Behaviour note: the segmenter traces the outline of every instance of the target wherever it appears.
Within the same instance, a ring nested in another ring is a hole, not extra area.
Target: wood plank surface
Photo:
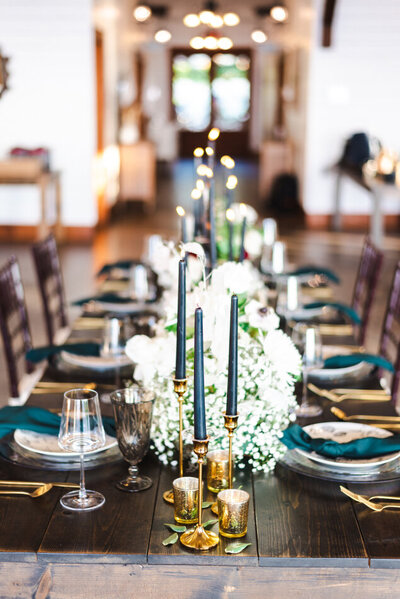
[[[174,523],[173,506],[165,502],[162,497],[165,490],[172,488],[172,480],[178,476],[176,472],[163,468],[161,475],[150,542],[148,560],[148,564],[183,564],[212,565],[219,566],[228,564],[232,566],[239,565],[258,565],[257,543],[255,527],[254,507],[252,493],[251,477],[243,472],[236,472],[235,486],[240,486],[250,494],[248,529],[246,536],[239,539],[228,539],[220,535],[220,543],[214,548],[207,551],[193,551],[183,546],[179,541],[173,545],[164,547],[161,542],[172,533],[163,523]],[[248,542],[252,544],[240,554],[226,554],[225,549],[228,544],[235,542]],[[206,508],[203,512],[203,522],[218,517]],[[217,495],[205,491],[207,501],[215,500]],[[218,523],[208,529],[218,533]]]
[[[42,561],[83,562],[146,563],[148,547],[160,472],[159,464],[150,459],[145,459],[139,470],[152,478],[153,484],[150,489],[137,493],[128,493],[119,491],[114,484],[127,475],[128,466],[124,461],[109,466],[87,471],[86,478],[87,488],[97,490],[104,494],[106,501],[104,506],[94,511],[85,513],[76,513],[63,509],[59,503],[53,514],[38,551],[38,559]],[[78,478],[78,472],[70,475],[69,480],[75,482]]]
[[[278,465],[274,476],[258,475],[254,477],[254,490],[256,510],[256,522],[258,538],[259,560],[261,566],[312,566],[368,567],[368,559],[352,508],[343,499],[339,489],[340,484],[304,477]]]

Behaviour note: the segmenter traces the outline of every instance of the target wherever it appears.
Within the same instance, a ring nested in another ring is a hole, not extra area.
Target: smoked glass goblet
[[[129,464],[129,475],[115,485],[118,489],[128,492],[139,492],[152,486],[152,480],[147,476],[139,475],[138,465],[147,453],[149,446],[154,394],[137,385],[113,392],[110,397],[113,406],[118,444],[123,457]]]

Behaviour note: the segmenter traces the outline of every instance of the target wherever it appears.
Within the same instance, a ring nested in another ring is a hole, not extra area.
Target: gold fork
[[[320,388],[315,385],[311,383],[308,383],[307,388],[318,396],[328,399],[336,403],[349,399],[357,399],[367,401],[390,401],[391,397],[390,395],[385,395],[373,393],[369,395],[369,392],[364,392],[360,395],[356,395],[350,392],[345,394],[340,395],[330,390]]]
[[[54,487],[71,488],[75,488],[79,489],[81,485],[67,482],[54,482],[48,483],[33,481],[14,481],[0,480],[0,486],[15,486],[30,487],[30,486],[34,487],[39,486],[50,485]]]
[[[400,429],[400,417],[363,415],[353,415],[349,416],[342,410],[336,407],[332,406],[330,409],[331,413],[335,415],[338,418],[343,421],[359,421],[361,420],[370,422],[374,426],[378,428],[393,430],[397,430]]]
[[[396,504],[385,504],[375,503],[370,500],[376,498],[387,498],[384,496],[376,496],[369,498],[365,496],[354,493],[342,486],[340,486],[340,491],[347,496],[355,501],[365,505],[374,511],[379,512],[383,511],[385,509],[400,509],[400,503]],[[400,497],[386,497],[389,499],[395,499],[400,500]]]
[[[7,490],[0,490],[0,495],[23,495],[35,498],[39,497],[45,494],[53,488],[53,484],[44,484],[32,491],[33,492],[14,490],[13,489]]]

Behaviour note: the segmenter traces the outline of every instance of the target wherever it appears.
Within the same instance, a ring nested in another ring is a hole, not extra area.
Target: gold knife
[[[0,480],[0,486],[24,486],[28,487],[32,486],[36,487],[41,485],[50,484],[57,487],[70,488],[80,488],[79,484],[64,482],[66,483],[60,482],[52,482],[48,483],[32,481],[8,481]]]

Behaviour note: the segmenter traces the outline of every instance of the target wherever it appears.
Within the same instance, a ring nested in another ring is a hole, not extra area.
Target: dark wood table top
[[[306,477],[279,465],[273,474],[253,474],[248,471],[236,471],[236,485],[242,485],[251,495],[248,532],[243,540],[252,544],[240,554],[228,555],[223,551],[229,541],[221,537],[220,544],[210,552],[192,552],[178,543],[164,548],[161,541],[171,534],[165,523],[174,523],[173,507],[163,501],[162,493],[169,488],[177,471],[161,465],[149,455],[141,466],[141,470],[152,478],[153,484],[149,490],[133,495],[116,490],[115,483],[126,474],[127,464],[122,460],[113,464],[87,471],[87,487],[102,492],[106,498],[105,506],[93,512],[73,513],[63,509],[58,501],[65,490],[54,488],[40,499],[0,496],[0,561],[74,563],[180,565],[287,567],[312,566],[367,568],[371,566],[398,567],[400,563],[400,512],[388,511],[377,514],[362,505],[354,503],[340,492],[338,483]],[[79,472],[50,472],[23,468],[0,459],[0,479],[78,482]],[[344,401],[339,405],[348,413],[395,413],[390,403]],[[358,492],[400,495],[400,477],[398,483],[348,484],[349,489]],[[29,404],[52,408],[61,407],[62,394],[35,394],[29,398]],[[319,400],[325,412],[318,420],[334,419],[329,410],[332,404],[326,400]],[[99,387],[100,396],[112,388],[112,380],[109,387]],[[204,521],[214,517],[209,508],[204,513]],[[54,378],[54,370],[49,368],[44,378]],[[102,403],[103,413],[109,412],[110,404]],[[85,337],[81,331],[70,337]],[[96,331],[90,330],[90,337],[96,337]],[[217,523],[211,529],[218,531]],[[59,380],[68,377],[60,374]]]

